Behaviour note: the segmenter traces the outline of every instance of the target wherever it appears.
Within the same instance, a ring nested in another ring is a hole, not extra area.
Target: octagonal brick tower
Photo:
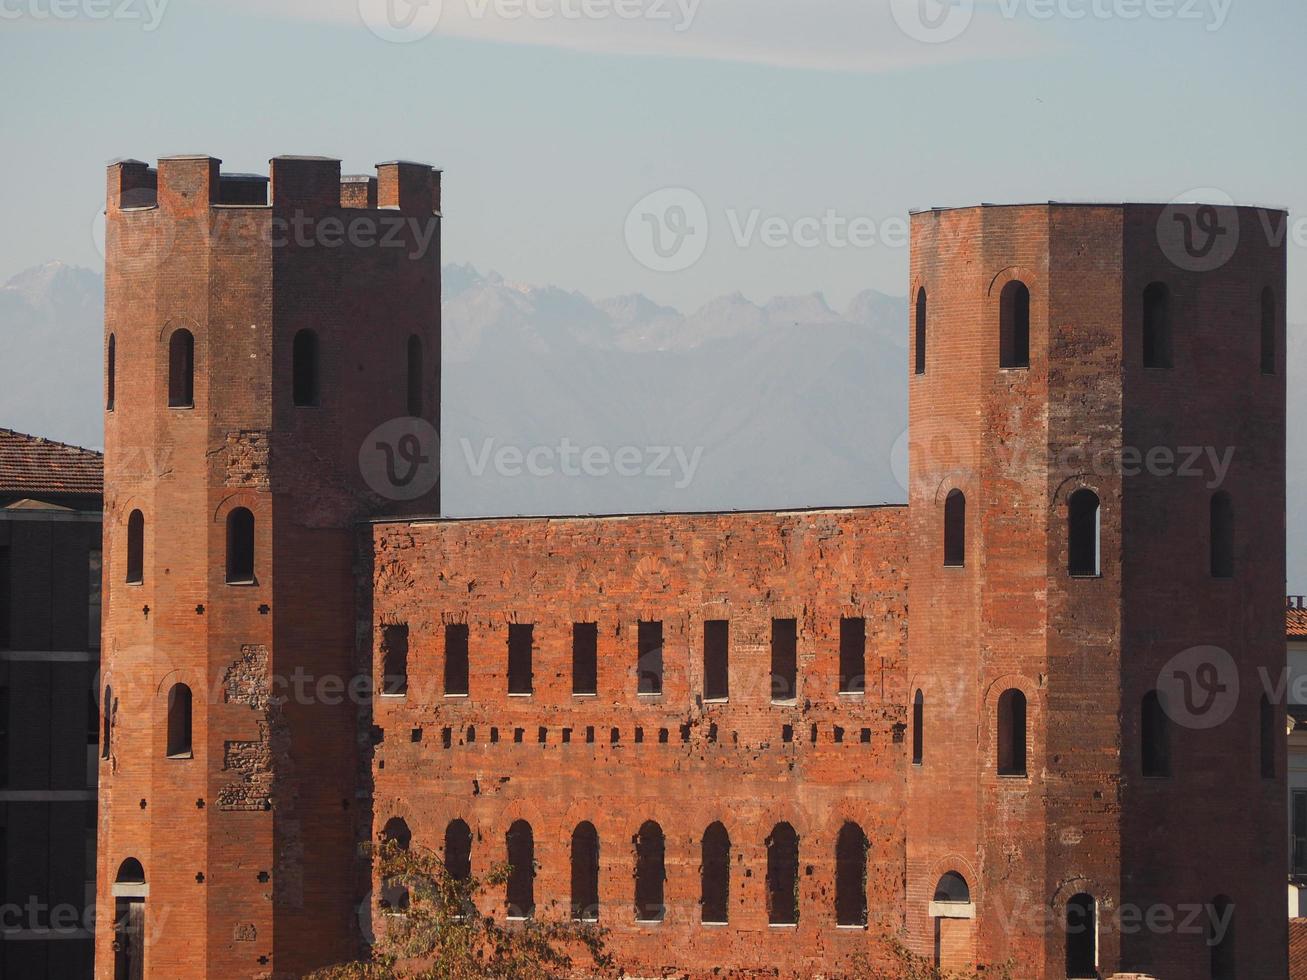
[[[1047,204],[930,211],[913,215],[911,258],[910,508],[909,699],[922,694],[911,731],[919,757],[908,773],[907,923],[913,947],[948,964],[1016,962],[1026,977],[1102,976],[1137,971],[1160,977],[1233,977],[1228,957],[1237,956],[1239,978],[1285,976],[1283,705],[1260,706],[1261,670],[1276,678],[1284,667],[1282,588],[1284,579],[1285,427],[1283,212],[1243,208]],[[1192,648],[1211,646],[1230,654],[1212,662],[1224,692],[1210,717],[1192,713],[1171,678],[1196,668]],[[1236,926],[1214,953],[1204,924],[1228,902]],[[1172,924],[1149,929],[1132,916],[1170,909]],[[1099,510],[1077,510],[1071,498],[1084,489],[1097,496]],[[1007,691],[1025,701],[1024,725],[1016,724]],[[1162,722],[1144,702],[1155,689],[1165,705]],[[946,554],[951,497],[953,518],[958,550]],[[1234,534],[1212,513],[1229,504]]]
[[[96,945],[97,977],[288,977],[357,954],[356,905],[369,887],[356,866],[354,842],[369,831],[365,783],[359,781],[359,699],[341,695],[355,673],[355,524],[376,513],[438,512],[435,478],[392,492],[359,456],[370,432],[389,422],[378,443],[402,429],[426,438],[397,448],[430,469],[438,466],[440,323],[439,174],[427,165],[383,163],[375,177],[341,179],[338,160],[284,156],[271,160],[270,177],[222,174],[217,158],[187,156],[162,159],[156,170],[130,159],[109,166],[106,237],[106,495],[104,597],[105,754],[100,777],[99,909]]]

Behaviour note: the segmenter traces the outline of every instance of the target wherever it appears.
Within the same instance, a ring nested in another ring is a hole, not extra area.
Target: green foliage
[[[476,899],[487,890],[504,887],[511,869],[506,863],[495,867],[483,878],[455,879],[436,854],[416,848],[405,850],[392,840],[368,847],[387,890],[407,889],[408,902],[402,913],[387,914],[368,960],[336,965],[310,975],[306,980],[550,980],[582,972],[587,977],[618,976],[614,961],[604,948],[605,931],[594,925],[567,920],[535,919],[507,924],[479,911]]]

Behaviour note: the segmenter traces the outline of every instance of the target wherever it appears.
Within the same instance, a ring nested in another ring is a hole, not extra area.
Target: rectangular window
[[[839,664],[840,668],[839,689],[840,693],[865,693],[865,652],[866,640],[865,619],[860,617],[852,618],[847,617],[840,620],[840,635]]]
[[[659,621],[639,621],[638,626],[638,669],[639,673],[638,694],[661,694],[663,689],[663,624]]]
[[[467,695],[469,691],[469,628],[467,624],[452,623],[445,626],[445,668],[444,679],[446,695]]]
[[[1292,840],[1293,852],[1292,865],[1293,873],[1307,875],[1307,791],[1295,790],[1292,794]]]
[[[793,619],[773,619],[771,631],[771,684],[773,701],[791,701],[797,697],[797,621]]]
[[[597,693],[597,623],[573,623],[572,665],[573,695],[593,695]]]
[[[399,696],[405,695],[407,691],[407,666],[409,639],[409,628],[407,624],[386,625],[383,629],[382,646],[383,664],[382,695]]]
[[[12,596],[10,560],[10,548],[3,545],[0,549],[0,649],[9,649],[11,641],[11,628],[10,623]]]
[[[729,695],[729,622],[725,620],[711,620],[704,623],[704,697],[710,700],[726,700]]]
[[[533,643],[533,624],[510,624],[508,640],[508,694],[529,695],[533,690],[533,669],[532,665]]]

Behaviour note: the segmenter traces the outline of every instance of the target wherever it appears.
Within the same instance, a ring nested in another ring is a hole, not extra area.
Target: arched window
[[[640,828],[634,840],[635,850],[635,916],[638,921],[661,921],[665,915],[664,898],[665,866],[665,840],[660,826],[655,821],[646,821]]]
[[[143,513],[139,509],[131,511],[127,523],[127,538],[126,583],[131,584],[141,584],[143,580],[144,552],[144,520]]]
[[[845,821],[838,835],[836,847],[836,909],[837,925],[866,927],[867,923],[866,876],[869,841],[859,825]]]
[[[510,867],[507,883],[507,910],[509,918],[522,919],[531,917],[534,912],[534,844],[532,828],[526,820],[517,820],[510,827],[506,834],[507,861]]]
[[[572,919],[582,921],[597,921],[599,917],[599,842],[597,831],[593,824],[587,821],[578,824],[573,832],[571,843],[571,899]]]
[[[394,878],[384,878],[381,883],[379,905],[385,910],[401,913],[409,908],[410,894],[407,886]],[[391,817],[382,828],[381,836],[382,842],[395,844],[400,850],[408,851],[413,836],[407,823],[402,817]]]
[[[106,411],[113,411],[115,402],[116,376],[116,335],[110,334],[107,344],[106,363]]]
[[[912,715],[912,764],[921,766],[923,758],[923,752],[924,696],[922,690],[917,690],[914,695]]]
[[[1141,752],[1142,772],[1145,777],[1166,777],[1171,775],[1169,721],[1159,693],[1155,690],[1147,693],[1141,702]]]
[[[1261,344],[1260,359],[1262,374],[1274,375],[1276,371],[1278,322],[1276,297],[1274,290],[1268,286],[1261,293]]]
[[[302,329],[296,333],[293,339],[292,362],[292,385],[293,405],[303,407],[310,407],[320,405],[319,348],[317,334],[312,329]]]
[[[959,905],[970,904],[971,900],[968,883],[962,875],[952,870],[942,875],[937,884],[932,901],[938,903]]]
[[[144,884],[146,879],[141,864],[137,858],[129,857],[121,863],[115,879],[115,883],[138,884]]]
[[[922,376],[926,371],[927,306],[927,293],[923,286],[918,291],[915,308],[915,373]]]
[[[1068,570],[1071,575],[1092,577],[1101,574],[1100,540],[1101,536],[1101,509],[1099,497],[1091,490],[1082,488],[1071,494],[1068,503]]]
[[[1210,980],[1236,980],[1237,976],[1235,949],[1235,924],[1234,920],[1235,906],[1227,896],[1219,895],[1208,906],[1207,942],[1210,954]]]
[[[226,524],[226,583],[231,584],[249,584],[255,581],[254,565],[255,551],[254,537],[255,521],[252,512],[244,507],[238,507],[229,512]]]
[[[407,341],[407,411],[409,416],[421,417],[423,413],[423,347],[421,337],[412,334]]]
[[[187,685],[179,683],[172,686],[168,695],[167,728],[167,757],[172,758],[191,758],[193,754],[192,747],[192,693]]]
[[[944,565],[949,566],[964,566],[965,559],[966,500],[962,491],[954,488],[947,496],[945,504],[944,523]]]
[[[1030,295],[1028,287],[1023,283],[1015,280],[1006,284],[1000,295],[1000,366],[1004,368],[1028,368],[1030,361]]]
[[[192,408],[194,404],[194,339],[190,331],[183,328],[172,332],[169,343],[169,376],[168,403],[169,407]]]
[[[1095,899],[1087,893],[1075,894],[1068,902],[1066,909],[1066,974],[1068,978],[1097,978],[1097,924]]]
[[[135,980],[143,975],[146,883],[142,866],[136,858],[128,858],[121,863],[111,890],[115,900],[113,955],[115,980]]]
[[[1218,491],[1212,495],[1210,503],[1210,574],[1216,578],[1232,578],[1234,574],[1234,512],[1230,495],[1224,491]]]
[[[998,701],[997,732],[997,746],[998,750],[997,769],[999,775],[1012,776],[1025,776],[1027,772],[1027,698],[1020,689],[1010,689],[1003,692]]]
[[[790,823],[783,822],[774,826],[770,836],[766,839],[767,859],[767,900],[768,922],[772,925],[793,925],[798,923],[798,837]]]
[[[106,685],[104,689],[103,699],[101,707],[102,721],[101,758],[106,760],[110,757],[111,745],[113,700],[112,686]]]
[[[1172,344],[1170,314],[1170,299],[1168,286],[1160,282],[1155,282],[1146,287],[1143,296],[1143,363],[1145,368],[1170,368],[1172,364]]]
[[[1260,773],[1263,778],[1274,779],[1276,775],[1276,750],[1277,736],[1276,713],[1268,696],[1264,693],[1260,698],[1259,715],[1260,753]]]
[[[729,920],[730,840],[727,830],[721,822],[714,822],[705,830],[701,844],[701,917],[704,924],[726,924]]]
[[[471,876],[471,860],[472,836],[468,823],[457,818],[450,821],[446,828],[444,848],[444,864],[449,875],[455,880],[464,881]]]

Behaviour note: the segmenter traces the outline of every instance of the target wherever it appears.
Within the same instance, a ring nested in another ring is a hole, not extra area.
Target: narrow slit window
[[[924,375],[926,371],[927,315],[927,294],[924,287],[918,290],[915,307],[915,335],[914,342],[915,362],[914,369],[916,375]]]
[[[798,880],[799,839],[792,826],[783,822],[775,826],[766,841],[767,859],[767,870],[766,877],[768,922],[772,925],[795,925],[798,921]]]
[[[412,417],[421,417],[423,413],[423,347],[421,337],[412,334],[407,341],[407,414]]]
[[[1154,282],[1145,289],[1143,296],[1143,363],[1145,368],[1170,368],[1172,364],[1172,343],[1169,289],[1164,283]]]
[[[509,869],[507,880],[507,913],[510,918],[526,919],[532,916],[535,910],[534,891],[535,866],[533,832],[530,824],[523,820],[516,820],[506,833],[506,852]]]
[[[1259,710],[1260,773],[1263,779],[1274,779],[1276,775],[1276,755],[1277,733],[1276,714],[1274,706],[1266,694],[1262,694],[1260,701]]]
[[[381,648],[383,663],[382,694],[390,696],[402,696],[407,693],[408,679],[409,626],[405,624],[385,625],[383,631]]]
[[[116,335],[110,334],[107,344],[106,361],[106,411],[113,411],[115,403],[116,379]]]
[[[665,839],[661,828],[655,821],[646,821],[640,828],[635,840],[635,916],[638,921],[662,921],[665,913],[664,898],[665,872]]]
[[[1261,373],[1268,375],[1275,375],[1277,367],[1277,346],[1278,322],[1276,296],[1274,290],[1268,286],[1261,293],[1260,356]]]
[[[1166,777],[1171,775],[1170,740],[1170,724],[1159,691],[1150,691],[1144,697],[1141,704],[1141,752],[1142,772],[1145,777]]]
[[[445,625],[445,645],[444,686],[446,695],[467,695],[469,691],[469,625],[464,623],[450,623]]]
[[[574,695],[597,695],[597,639],[598,631],[596,623],[574,623],[572,642],[572,678]]]
[[[166,753],[169,758],[191,758],[193,754],[192,735],[192,691],[187,685],[179,683],[172,686],[168,694],[167,717],[167,746]]]
[[[1097,978],[1099,974],[1097,968],[1097,950],[1098,932],[1095,900],[1088,894],[1081,893],[1075,895],[1068,901],[1066,909],[1066,974],[1068,978]]]
[[[729,891],[731,848],[729,836],[723,824],[714,821],[705,831],[701,844],[701,921],[710,924],[726,924],[729,920]]]
[[[663,624],[659,621],[639,621],[638,626],[638,694],[661,694],[663,690]]]
[[[573,832],[571,843],[571,918],[578,921],[597,921],[599,917],[599,840],[597,831],[593,824],[587,821],[579,824]]]
[[[102,718],[101,759],[108,759],[111,751],[113,698],[112,686],[106,685],[104,689],[103,699],[101,707]]]
[[[1011,689],[1003,692],[999,699],[997,723],[998,732],[997,745],[998,750],[997,769],[999,775],[1012,776],[1025,776],[1027,772],[1027,698],[1020,689]]]
[[[791,701],[797,698],[797,620],[789,618],[771,620],[771,685],[773,701]]]
[[[255,581],[254,561],[255,557],[255,520],[251,511],[243,507],[236,507],[228,515],[226,525],[226,583],[231,584],[249,584]]]
[[[1004,368],[1028,368],[1030,361],[1030,293],[1028,287],[1020,281],[1011,281],[1003,289],[1000,296],[1000,366]]]
[[[917,690],[914,695],[912,713],[912,764],[917,765],[922,765],[924,741],[923,735],[924,713],[924,696],[922,690]]]
[[[861,617],[842,617],[840,623],[839,672],[839,692],[844,693],[864,693],[866,682],[866,626],[865,619]]]
[[[1234,574],[1234,511],[1232,501],[1228,493],[1221,490],[1212,495],[1210,503],[1210,575],[1215,578],[1232,578]]]
[[[317,333],[310,329],[302,329],[295,334],[292,344],[292,396],[294,405],[300,407],[312,407],[320,404],[320,359]]]
[[[186,328],[173,331],[169,341],[168,406],[176,408],[192,408],[194,404],[194,337]]]
[[[711,700],[726,700],[729,696],[729,620],[708,620],[704,624],[704,698]]]
[[[1088,489],[1079,489],[1070,496],[1068,503],[1068,569],[1071,576],[1094,577],[1101,573],[1101,505],[1097,494]]]
[[[459,817],[448,823],[445,834],[444,863],[449,875],[455,880],[466,881],[471,877],[471,853],[473,840],[469,825]]]
[[[1208,906],[1207,943],[1209,950],[1211,980],[1236,980],[1239,976],[1236,960],[1235,939],[1235,906],[1227,896],[1216,896]]]
[[[946,497],[944,512],[944,566],[960,567],[965,565],[966,513],[966,500],[962,490],[954,489]]]
[[[141,584],[143,580],[144,558],[144,515],[139,509],[132,511],[128,518],[127,529],[126,582],[130,584]]]
[[[508,636],[508,694],[513,695],[530,695],[533,690],[533,624],[514,623],[509,625]]]

